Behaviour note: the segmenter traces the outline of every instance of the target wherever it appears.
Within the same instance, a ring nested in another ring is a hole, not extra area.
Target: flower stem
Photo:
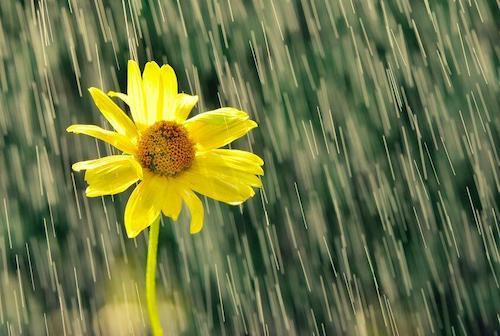
[[[155,277],[156,272],[158,240],[160,224],[160,215],[153,223],[150,228],[149,235],[149,239],[147,259],[146,280],[146,298],[148,311],[152,332],[154,336],[159,336],[163,335],[156,302]]]

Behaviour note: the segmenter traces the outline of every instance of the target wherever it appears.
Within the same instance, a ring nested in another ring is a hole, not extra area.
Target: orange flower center
[[[194,159],[195,155],[194,143],[190,139],[184,126],[172,121],[158,121],[144,131],[140,138],[138,145],[137,158],[141,165],[152,172],[164,176],[172,176],[182,171],[190,166]]]

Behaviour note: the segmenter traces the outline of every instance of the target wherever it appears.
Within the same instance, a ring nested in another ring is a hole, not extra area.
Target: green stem
[[[155,277],[156,272],[158,240],[160,224],[160,215],[153,223],[150,228],[149,235],[149,239],[147,259],[146,280],[146,297],[148,310],[152,332],[154,336],[159,336],[163,335],[156,302]]]

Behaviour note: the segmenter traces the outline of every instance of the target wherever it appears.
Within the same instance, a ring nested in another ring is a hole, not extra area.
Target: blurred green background
[[[494,1],[480,0],[365,0],[208,0],[37,1],[5,0],[0,2],[0,335],[145,335],[149,333],[144,291],[147,231],[132,241],[126,238],[123,222],[124,206],[130,191],[114,197],[86,199],[83,175],[70,171],[71,163],[117,152],[114,148],[90,138],[65,133],[71,123],[92,123],[110,128],[91,101],[87,87],[126,92],[126,61],[169,63],[176,70],[181,91],[201,96],[193,114],[229,105],[247,111],[260,125],[245,138],[233,144],[233,148],[251,150],[265,159],[264,188],[240,208],[205,199],[205,228],[199,235],[189,235],[189,214],[185,210],[176,224],[164,218],[161,226],[157,283],[161,318],[167,335],[498,335],[500,330],[499,127],[499,6]]]

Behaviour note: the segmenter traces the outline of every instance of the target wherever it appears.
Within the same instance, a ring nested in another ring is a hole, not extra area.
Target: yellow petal
[[[176,177],[176,181],[184,186],[209,197],[219,201],[234,205],[240,204],[249,198],[256,195],[252,187],[261,187],[261,182],[258,177],[251,173],[231,168],[226,165],[215,163],[216,157],[198,156],[190,167]]]
[[[221,108],[216,110],[200,114],[192,118],[187,120],[184,124],[193,140],[203,149],[211,149],[221,147],[239,138],[244,135],[250,130],[258,126],[254,121],[248,119],[248,114],[242,111],[232,108]]]
[[[147,124],[145,104],[142,81],[140,70],[138,65],[135,61],[129,60],[128,65],[127,82],[127,92],[128,102],[131,112],[133,118],[136,124],[140,125],[142,127]]]
[[[71,167],[76,171],[86,170],[85,179],[88,184],[86,191],[87,197],[93,197],[105,195],[113,195],[124,191],[131,185],[138,181],[142,176],[142,169],[139,163],[131,155],[116,155],[100,158],[100,159],[84,161],[76,163]]]
[[[216,170],[223,170],[229,172],[230,170],[234,170],[255,175],[264,175],[264,172],[261,166],[264,164],[263,160],[258,156],[250,152],[240,150],[228,149],[216,149],[206,152],[198,153],[198,159],[205,160],[204,164]]]
[[[115,163],[123,164],[126,163],[132,165],[136,170],[140,178],[142,178],[142,169],[139,163],[135,160],[133,156],[129,155],[113,155],[107,156],[102,158],[84,161],[77,162],[72,165],[72,169],[77,172],[84,170],[89,170],[98,168],[107,165]]]
[[[198,233],[203,228],[204,212],[203,205],[200,199],[196,195],[195,193],[190,190],[186,189],[182,191],[182,198],[186,204],[190,212],[191,218],[190,229],[190,233],[193,234]]]
[[[193,96],[183,93],[181,93],[177,95],[177,105],[175,114],[175,118],[177,122],[183,123],[187,118],[194,107],[197,103],[199,99],[197,95]]]
[[[162,65],[160,72],[161,72],[163,100],[163,112],[161,120],[175,120],[176,96],[178,92],[178,88],[177,79],[175,72],[171,66],[167,65]]]
[[[67,132],[78,134],[83,134],[91,136],[108,143],[112,145],[123,152],[131,154],[136,152],[136,145],[127,137],[116,132],[106,130],[99,127],[95,125],[83,125],[78,124],[69,126],[67,129]]]
[[[96,105],[104,116],[118,133],[128,136],[132,138],[137,138],[137,128],[133,122],[118,105],[113,102],[104,92],[97,88],[91,87],[89,91]]]
[[[162,96],[160,89],[161,89],[161,81],[160,68],[156,62],[148,62],[145,67],[143,74],[143,91],[145,96],[146,112],[146,121],[148,126],[152,124],[156,121],[159,114],[159,110],[163,104],[163,98],[161,102],[159,101]]]
[[[119,92],[112,91],[108,91],[107,95],[111,97],[116,97],[123,101],[125,103],[130,107],[130,104],[128,96],[126,94]]]
[[[143,230],[152,224],[155,219],[160,215],[163,201],[164,193],[166,179],[152,174],[145,174],[142,181],[132,193],[127,203],[125,210],[125,226],[127,234],[129,238],[134,238]]]
[[[174,180],[170,179],[168,182],[168,185],[165,191],[164,202],[163,200],[162,211],[164,215],[170,217],[175,221],[177,220],[182,207],[182,201],[180,191]]]

